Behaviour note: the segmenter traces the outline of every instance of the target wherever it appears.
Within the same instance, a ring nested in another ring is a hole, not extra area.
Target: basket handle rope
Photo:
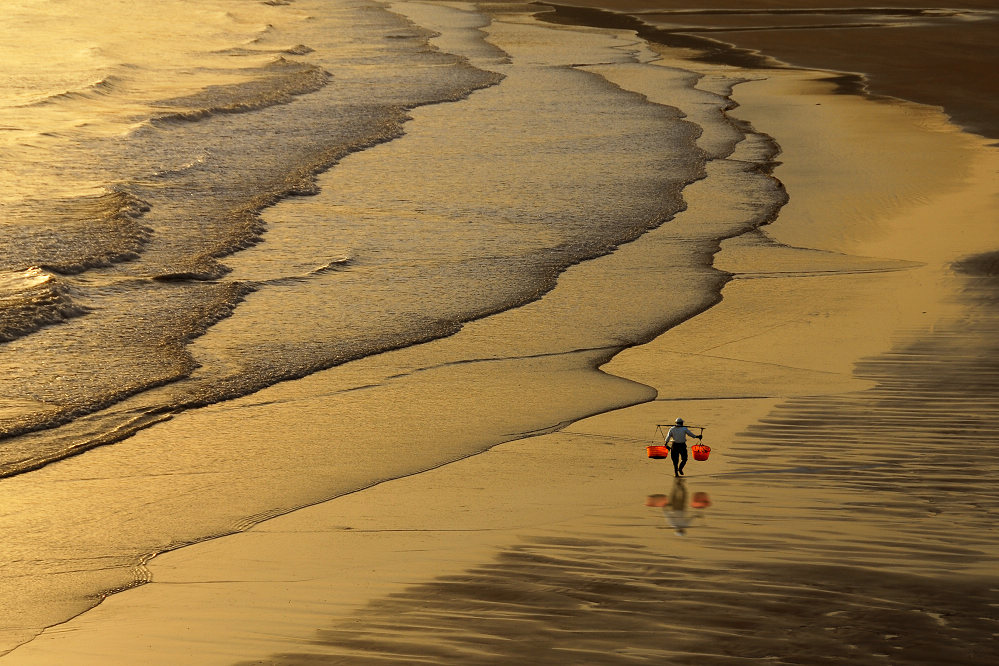
[[[657,424],[656,431],[658,436],[662,438],[664,445],[669,445],[666,443],[667,435],[668,431],[664,432],[663,428],[668,428],[672,427],[672,424]],[[700,431],[700,441],[703,441],[703,436],[707,426],[701,426],[689,425],[688,428],[698,428]]]

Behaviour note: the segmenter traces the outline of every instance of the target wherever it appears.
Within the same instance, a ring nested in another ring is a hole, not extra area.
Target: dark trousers
[[[688,459],[688,452],[686,444],[682,444],[674,443],[671,449],[671,456],[676,473],[682,471]]]

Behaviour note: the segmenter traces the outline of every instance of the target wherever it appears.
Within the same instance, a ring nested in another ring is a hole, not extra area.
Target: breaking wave
[[[282,57],[253,73],[260,75],[243,83],[224,85],[210,86],[199,92],[188,96],[161,101],[158,106],[179,108],[180,110],[166,112],[154,118],[156,122],[198,120],[214,114],[227,113],[241,113],[287,102],[296,96],[316,91],[329,83],[333,76],[316,65],[286,60]]]
[[[65,90],[49,94],[42,98],[20,105],[20,108],[28,108],[41,107],[58,103],[83,99],[93,99],[110,95],[115,93],[121,83],[121,79],[110,74],[80,88]]]
[[[61,322],[67,319],[85,314],[87,309],[73,301],[69,288],[59,282],[55,276],[37,267],[31,267],[24,271],[0,273],[0,341],[10,341],[37,330],[43,326]]]
[[[49,271],[62,274],[78,274],[90,269],[138,259],[152,232],[140,222],[149,209],[149,205],[123,187],[114,187],[99,195],[25,202],[17,206],[5,207],[9,217],[0,223],[0,270],[21,270],[30,266],[39,266]]]

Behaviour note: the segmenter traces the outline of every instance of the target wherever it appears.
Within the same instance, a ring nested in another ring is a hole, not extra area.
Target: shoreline
[[[295,649],[361,659],[363,647],[310,642],[318,627],[353,622],[369,602],[411,591],[410,609],[429,602],[433,588],[419,585],[449,574],[467,582],[495,553],[546,553],[574,563],[590,552],[641,547],[652,553],[664,545],[658,512],[640,507],[644,495],[669,490],[665,464],[642,461],[642,443],[662,416],[663,405],[712,424],[707,443],[720,443],[702,472],[697,462],[687,484],[708,486],[720,512],[712,513],[705,537],[670,545],[671,558],[720,560],[719,543],[735,533],[748,543],[746,524],[764,522],[753,538],[777,538],[782,521],[816,533],[820,530],[809,517],[775,509],[754,516],[767,492],[739,479],[749,453],[742,434],[788,398],[844,394],[872,386],[872,380],[855,376],[853,366],[860,359],[890,350],[900,332],[922,329],[933,311],[938,319],[959,316],[947,299],[957,288],[945,269],[955,256],[918,270],[904,265],[927,260],[941,244],[899,224],[883,223],[879,239],[857,237],[865,230],[821,223],[804,233],[790,218],[794,208],[775,225],[726,243],[715,264],[737,277],[725,287],[722,302],[645,345],[629,348],[602,367],[602,372],[658,389],[659,399],[577,421],[560,432],[510,441],[481,454],[416,475],[390,481],[258,524],[244,532],[173,551],[150,562],[154,582],[119,595],[4,657],[10,663],[46,663],[71,656],[75,663],[108,663],[110,648],[116,658],[173,664],[197,656],[199,663],[227,663]],[[824,199],[811,182],[810,145],[787,141],[787,135],[807,136],[816,95],[830,105],[866,104],[815,91],[829,84],[802,79],[783,82],[771,80],[736,87],[737,115],[759,126],[771,117],[775,97],[788,109],[780,122],[787,154],[777,176],[792,184],[802,212]],[[814,274],[815,253],[772,242],[783,234],[800,247],[808,239],[828,261],[826,273]],[[569,269],[564,281],[587,280],[612,258]],[[779,555],[735,550],[746,563],[763,567],[783,560]],[[887,204],[877,208],[879,221],[911,222],[910,212]],[[915,218],[921,233],[940,233],[932,208]],[[679,361],[693,369],[679,391],[673,389],[671,368]],[[760,308],[777,317],[776,325],[756,333],[751,327]],[[843,254],[859,245],[879,248],[876,260]],[[849,501],[850,493],[827,488],[827,495],[811,501]],[[845,188],[860,157],[853,155],[839,174]],[[819,356],[807,353],[805,340],[838,353]],[[953,183],[955,197],[967,195],[967,184]],[[866,121],[862,114],[848,113],[854,128]],[[777,488],[777,497],[795,497],[791,490]],[[295,664],[298,656],[267,662]],[[816,298],[830,301],[817,313]],[[977,231],[982,238],[992,233],[987,225]],[[785,277],[772,275],[775,260]],[[788,283],[775,293],[772,282]]]
[[[694,51],[702,48],[707,54],[696,56],[698,60],[756,68],[776,65],[830,72],[841,92],[915,102],[942,108],[959,127],[993,140],[999,139],[999,78],[993,74],[999,67],[999,53],[987,47],[999,41],[999,16],[990,0],[962,0],[941,11],[938,4],[922,1],[888,0],[869,10],[847,0],[796,5],[793,11],[769,0],[748,0],[735,9],[726,0],[706,0],[693,8],[684,0],[627,0],[611,3],[606,0],[573,0],[549,5],[557,8],[553,21],[559,22],[561,13],[567,22],[637,30],[651,40]],[[945,74],[938,77],[909,64],[919,61]],[[857,23],[838,18],[836,25],[821,25],[829,17],[853,17]]]

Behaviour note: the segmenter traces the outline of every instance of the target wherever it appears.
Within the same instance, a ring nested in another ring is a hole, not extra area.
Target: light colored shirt
[[[670,439],[679,444],[685,444],[687,435],[695,436],[695,433],[685,426],[672,426],[667,433],[666,442],[668,443]]]
[[[663,512],[670,526],[677,530],[683,530],[691,526],[698,517],[699,516],[687,514],[685,511],[669,510],[664,508]]]

